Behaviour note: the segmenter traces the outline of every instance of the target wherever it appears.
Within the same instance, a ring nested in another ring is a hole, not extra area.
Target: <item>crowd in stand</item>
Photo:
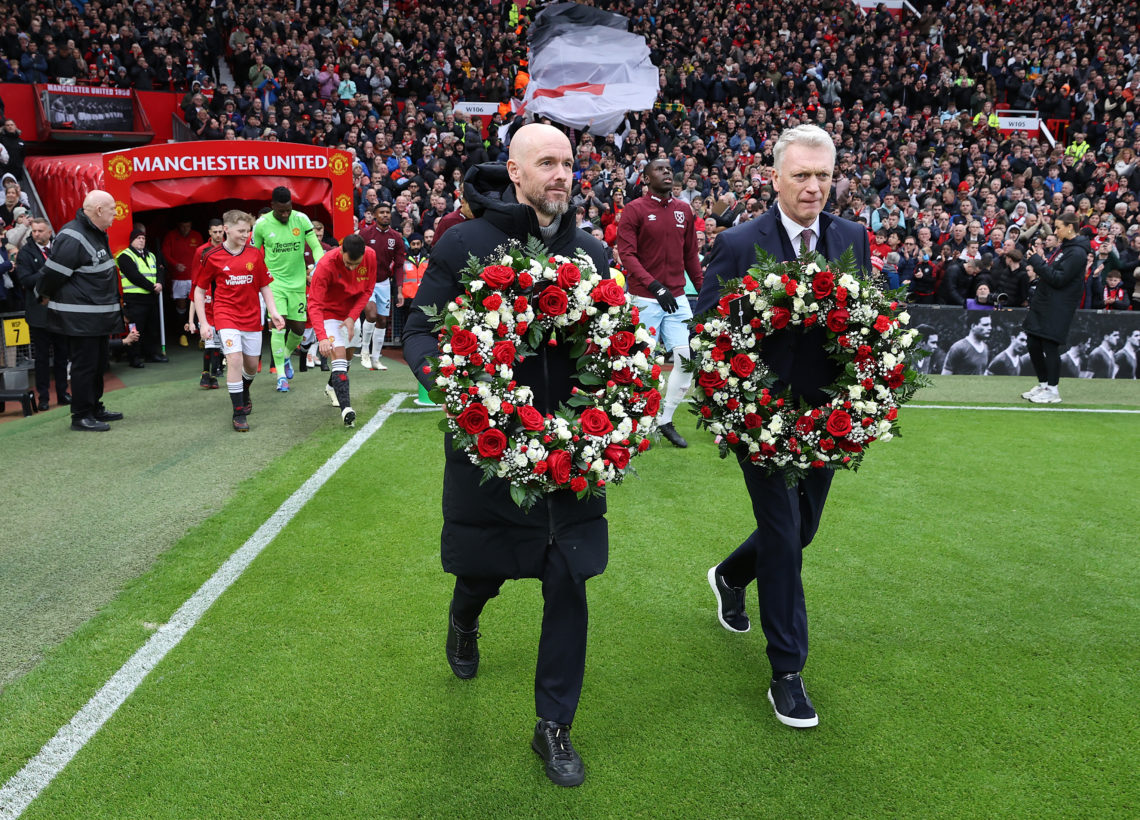
[[[599,6],[630,16],[632,31],[646,36],[662,88],[654,111],[630,114],[618,135],[570,134],[578,159],[573,199],[583,223],[612,246],[622,208],[643,192],[641,172],[649,157],[668,156],[675,170],[675,195],[688,200],[700,219],[702,251],[707,254],[718,232],[771,208],[770,152],[780,129],[809,121],[833,133],[839,154],[830,210],[865,222],[873,235],[874,263],[885,284],[907,286],[914,302],[1024,305],[1035,285],[1030,256],[1051,253],[1053,221],[1065,210],[1076,210],[1094,248],[1083,308],[1140,308],[1140,171],[1138,6],[1125,0],[1029,3],[915,3],[921,16],[894,17],[882,8],[864,16],[853,3],[833,0],[797,5],[763,2],[597,2]],[[356,215],[365,222],[378,201],[392,202],[394,228],[431,239],[437,219],[458,208],[463,171],[474,162],[504,158],[513,106],[522,96],[529,8],[464,0],[448,3],[280,3],[92,3],[61,9],[34,2],[5,8],[0,78],[8,82],[59,82],[180,92],[187,123],[200,139],[259,139],[344,147],[355,152]],[[996,110],[1037,110],[1054,138],[999,130]],[[456,110],[459,100],[501,103],[489,126]],[[236,82],[222,83],[223,60]]]

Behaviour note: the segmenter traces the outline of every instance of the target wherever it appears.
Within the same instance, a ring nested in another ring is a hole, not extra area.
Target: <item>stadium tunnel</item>
[[[325,225],[327,237],[343,238],[354,230],[352,160],[348,152],[302,145],[249,142],[194,142],[150,146],[100,154],[28,157],[25,164],[27,175],[55,231],[75,216],[89,190],[106,189],[116,200],[116,218],[108,233],[115,254],[127,246],[132,225],[145,224],[150,242],[155,248],[167,231],[175,227],[179,219],[189,218],[204,235],[208,221],[235,207],[256,214],[268,205],[273,188],[284,185],[291,191],[295,207]]]

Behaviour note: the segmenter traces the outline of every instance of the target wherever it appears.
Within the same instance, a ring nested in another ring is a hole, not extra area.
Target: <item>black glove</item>
[[[676,298],[664,285],[655,280],[651,280],[648,289],[654,296],[660,305],[666,312],[671,314],[677,311],[678,305]]]

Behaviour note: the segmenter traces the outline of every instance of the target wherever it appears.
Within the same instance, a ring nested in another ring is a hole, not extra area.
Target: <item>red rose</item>
[[[847,325],[849,318],[849,312],[843,308],[838,308],[828,312],[826,322],[828,329],[834,332],[839,333],[847,329]]]
[[[519,273],[518,278],[519,287],[525,290],[530,288],[533,284],[533,277],[528,272],[524,271]]]
[[[480,277],[493,289],[500,290],[506,287],[514,281],[515,277],[515,272],[511,267],[503,265],[494,265],[485,267]]]
[[[759,414],[753,413],[746,413],[744,417],[744,424],[747,429],[756,429],[762,427],[763,423],[763,419]]]
[[[539,460],[534,464],[533,473],[536,475],[543,475],[547,470],[548,466],[547,461],[543,460]]]
[[[625,356],[629,355],[636,339],[633,333],[628,331],[619,331],[610,336],[610,347],[611,355]]]
[[[492,359],[499,364],[506,365],[512,364],[516,356],[516,350],[512,341],[504,340],[495,343],[492,350]]]
[[[502,298],[500,294],[496,293],[492,293],[491,295],[483,299],[482,304],[489,311],[496,311],[502,306]]]
[[[562,288],[568,290],[577,286],[581,280],[581,273],[577,266],[571,263],[564,263],[557,268],[557,284]]]
[[[617,384],[631,384],[633,381],[633,374],[630,368],[626,367],[612,372],[611,380]]]
[[[576,493],[579,493],[585,490],[589,484],[584,476],[575,476],[570,482],[570,490]]]
[[[812,291],[816,299],[822,299],[828,296],[832,291],[834,287],[834,275],[829,271],[824,270],[817,273],[813,279],[812,284]]]
[[[593,288],[592,297],[595,302],[600,302],[611,306],[620,307],[626,304],[626,293],[618,283],[612,279],[604,279]]]
[[[740,353],[733,357],[730,364],[732,372],[741,378],[746,378],[751,375],[755,368],[755,363],[748,354]]]
[[[771,320],[772,326],[776,329],[783,329],[789,324],[791,317],[791,312],[787,308],[781,307],[774,307],[772,311]]]
[[[836,410],[831,413],[826,423],[826,428],[829,433],[836,437],[842,437],[848,435],[852,429],[852,421],[851,417],[847,412],[840,410]]]
[[[628,448],[611,444],[604,449],[603,457],[610,460],[611,464],[618,469],[624,469],[628,466],[630,459],[630,454]]]
[[[833,439],[825,438],[820,440],[820,449],[827,452],[835,448],[835,443]]]
[[[719,300],[717,309],[719,314],[722,316],[728,316],[730,311],[729,304],[737,299],[741,298],[741,294],[730,294],[723,297]]]
[[[541,413],[537,409],[529,405],[517,407],[517,415],[524,428],[529,431],[539,431],[543,429],[544,425],[544,419]]]
[[[644,452],[651,448],[651,441],[647,438],[643,438],[638,444],[637,448],[639,452]]]
[[[472,403],[456,417],[457,424],[468,434],[477,434],[487,429],[489,422],[489,414],[487,409],[482,403]]]
[[[698,380],[698,384],[704,388],[718,389],[726,385],[726,379],[722,377],[718,370],[713,371],[701,371]]]
[[[892,389],[897,389],[902,386],[905,381],[905,364],[901,363],[888,372],[886,379],[887,385]]]
[[[607,414],[598,408],[591,407],[585,409],[581,415],[580,422],[583,432],[592,436],[599,436],[607,434],[613,430],[613,426]]]
[[[733,345],[731,338],[728,334],[720,334],[717,339],[715,346],[715,349],[722,351],[727,351],[731,350]]]
[[[498,459],[502,456],[507,444],[507,437],[499,428],[489,428],[482,432],[477,439],[477,449],[481,457],[494,459]]]
[[[464,356],[468,356],[475,352],[478,348],[478,338],[470,331],[456,327],[453,330],[451,341],[452,351],[455,355]]]
[[[890,319],[884,315],[879,315],[874,324],[874,328],[879,334],[884,334],[890,329]]]
[[[557,286],[552,285],[548,287],[539,295],[537,304],[541,312],[551,316],[557,316],[565,314],[568,306],[568,300],[565,292]]]
[[[559,485],[567,483],[569,476],[572,462],[570,454],[564,450],[551,451],[546,459],[548,471],[553,481]]]
[[[795,426],[798,433],[805,436],[813,431],[814,427],[813,419],[809,416],[804,415],[800,417],[796,422]]]
[[[656,415],[660,407],[661,397],[660,393],[656,389],[652,389],[644,394],[645,404],[643,415],[652,416]]]
[[[886,416],[887,420],[892,421],[896,420],[898,415],[898,407],[891,407]]]
[[[789,279],[785,284],[785,291],[786,295],[791,296],[795,296],[797,291],[798,285],[799,283],[793,279]]]

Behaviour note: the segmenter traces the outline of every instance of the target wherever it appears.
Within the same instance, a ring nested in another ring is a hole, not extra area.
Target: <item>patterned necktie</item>
[[[802,230],[800,235],[801,241],[801,256],[812,250],[812,241],[814,237],[814,232],[809,228]]]

